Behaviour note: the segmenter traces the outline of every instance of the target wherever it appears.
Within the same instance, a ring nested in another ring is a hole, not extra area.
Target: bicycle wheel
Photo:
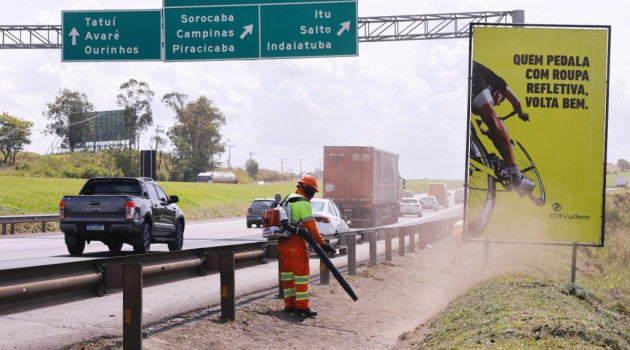
[[[517,165],[521,171],[522,174],[536,183],[536,186],[533,191],[529,196],[534,203],[539,206],[544,206],[546,199],[544,187],[538,171],[533,162],[533,161],[520,142],[516,141],[516,145],[519,147],[513,147],[514,157]]]
[[[484,146],[476,135],[472,133],[471,138],[469,156],[470,160],[469,165],[467,201],[467,234],[473,237],[477,237],[482,233],[489,221],[492,213],[495,202],[496,194],[495,180],[493,176],[483,171],[482,167],[489,169],[493,168]]]

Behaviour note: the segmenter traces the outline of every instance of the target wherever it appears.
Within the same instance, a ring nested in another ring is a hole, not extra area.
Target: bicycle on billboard
[[[495,205],[497,192],[510,192],[515,190],[505,160],[497,153],[493,152],[489,153],[481,140],[482,136],[488,137],[488,130],[484,128],[483,122],[480,116],[471,114],[468,176],[467,209],[467,233],[473,237],[480,236],[490,220]],[[523,176],[533,181],[536,185],[531,193],[519,193],[523,197],[527,196],[534,203],[539,206],[545,206],[545,192],[541,177],[533,161],[522,144],[517,140],[510,138],[515,160]],[[499,120],[503,123],[518,112],[514,111]],[[525,114],[526,118],[530,117]]]

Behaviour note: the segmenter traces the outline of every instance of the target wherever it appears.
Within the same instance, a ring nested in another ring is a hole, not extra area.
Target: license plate
[[[102,224],[90,224],[86,226],[87,231],[88,230],[104,230],[104,225]]]

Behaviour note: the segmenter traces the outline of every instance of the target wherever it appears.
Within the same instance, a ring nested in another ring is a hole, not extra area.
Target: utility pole
[[[255,156],[255,153],[253,152],[249,152],[249,159],[251,160],[254,154]]]
[[[299,164],[300,174],[299,172],[298,176],[302,176],[302,160],[304,159],[299,159]]]
[[[280,159],[281,163],[281,173],[284,174],[283,168],[283,164],[285,159]]]
[[[237,147],[234,145],[232,145],[230,139],[227,139],[228,143],[228,155],[227,168],[231,168],[231,148],[233,147]]]
[[[156,155],[160,155],[159,156],[157,167],[158,171],[161,167],[161,154],[158,150],[159,144],[162,140],[160,136],[160,134],[164,132],[164,131],[160,129],[161,127],[160,125],[156,125],[156,127],[155,134],[156,132],[155,141],[155,147]]]

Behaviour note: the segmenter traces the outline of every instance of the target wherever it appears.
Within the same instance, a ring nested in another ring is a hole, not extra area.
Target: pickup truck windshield
[[[141,196],[143,191],[138,181],[131,179],[127,180],[123,179],[117,179],[113,180],[96,180],[88,182],[81,191],[81,194],[86,195],[117,195],[121,194]]]

